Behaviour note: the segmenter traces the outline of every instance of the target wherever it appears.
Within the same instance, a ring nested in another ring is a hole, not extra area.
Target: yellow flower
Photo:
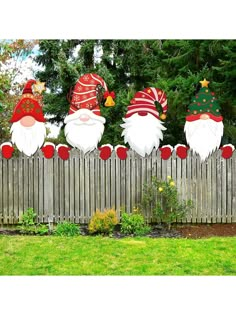
[[[173,181],[171,181],[170,184],[170,186],[175,186],[175,182]]]
[[[159,192],[162,192],[163,190],[163,188],[161,187],[159,187]]]
[[[168,178],[170,181],[171,177],[172,176],[167,176],[167,180]]]

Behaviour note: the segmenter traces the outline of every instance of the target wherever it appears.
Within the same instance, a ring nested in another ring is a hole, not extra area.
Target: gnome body
[[[186,136],[186,140],[190,147],[195,153],[199,154],[202,161],[203,161],[213,152],[220,147],[221,139],[223,135],[223,118],[220,113],[220,106],[218,102],[213,93],[208,87],[209,81],[204,80],[199,82],[203,85],[202,86],[199,92],[193,99],[189,107],[185,125],[184,129]]]
[[[105,106],[112,106],[116,103],[113,102],[114,92],[109,93],[105,81],[101,77],[96,74],[90,74],[86,74],[79,78],[75,86],[73,93],[68,116],[64,119],[65,125],[65,134],[67,142],[73,147],[80,149],[85,153],[93,151],[97,146],[102,137],[104,130],[105,118],[101,116],[100,110],[100,106],[103,97],[107,99]],[[106,90],[104,95],[102,89]]]
[[[25,86],[23,91],[21,100],[17,104],[14,109],[12,117],[10,121],[13,123],[10,131],[12,136],[11,139],[12,143],[16,145],[19,150],[28,156],[32,155],[42,146],[46,136],[45,120],[42,109],[42,105],[40,103],[41,97],[33,95],[32,88],[33,84],[40,84],[33,80],[29,80]]]
[[[136,93],[134,97],[130,102],[125,118],[123,118],[124,124],[120,125],[124,129],[122,133],[125,143],[128,143],[132,149],[142,156],[149,155],[154,148],[158,149],[160,144],[160,140],[163,140],[163,131],[167,129],[163,126],[163,122],[159,119],[165,119],[167,110],[167,101],[166,94],[161,90],[157,88],[150,87]],[[163,113],[160,116],[157,108],[158,106]]]

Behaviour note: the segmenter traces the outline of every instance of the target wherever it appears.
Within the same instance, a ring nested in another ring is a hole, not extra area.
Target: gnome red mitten
[[[181,144],[177,144],[174,148],[178,157],[182,159],[184,159],[188,156],[187,155],[189,148],[188,146]]]
[[[56,149],[60,158],[64,160],[67,160],[69,157],[69,151],[72,149],[66,145],[62,144],[60,144],[56,146]]]
[[[2,156],[7,159],[11,158],[14,151],[14,149],[11,143],[10,142],[7,142],[3,143],[0,147],[0,148],[2,151]]]
[[[44,146],[41,149],[43,153],[45,158],[49,159],[53,157],[54,155],[55,148],[55,144],[51,142],[45,142]]]
[[[235,149],[235,147],[231,144],[227,144],[225,145],[220,148],[222,151],[222,152],[221,156],[226,159],[230,158],[232,156],[233,152]]]
[[[98,148],[99,151],[100,149],[100,158],[104,160],[108,160],[106,159],[110,158],[113,148],[113,146],[109,144],[105,144]]]
[[[118,145],[115,147],[115,151],[117,155],[121,160],[125,160],[127,158],[127,154],[128,148],[122,145]]]
[[[166,146],[162,146],[162,147],[158,149],[161,151],[161,158],[165,160],[169,159],[172,153],[173,149],[174,148],[170,145],[164,145]]]

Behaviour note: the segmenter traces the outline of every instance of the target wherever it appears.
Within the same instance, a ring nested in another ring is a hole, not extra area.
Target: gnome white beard
[[[154,148],[158,149],[161,140],[163,140],[163,135],[162,131],[167,129],[161,124],[164,124],[160,120],[156,118],[151,114],[148,113],[146,116],[141,116],[137,113],[128,118],[123,118],[125,123],[120,126],[124,128],[122,133],[125,143],[129,143],[130,147],[143,157],[147,154],[150,154]]]
[[[98,142],[100,141],[104,131],[104,126],[103,122],[90,118],[89,122],[84,123],[82,122],[78,119],[70,121],[66,124],[65,129],[65,134],[67,142],[73,146],[81,150],[85,153],[90,152],[96,148],[97,148]]]
[[[12,134],[12,143],[16,144],[17,148],[22,152],[28,156],[30,156],[34,154],[37,150],[39,148],[43,145],[46,135],[46,128],[44,123],[36,121],[34,125],[30,127],[25,127],[21,125],[20,121],[14,123],[13,124],[10,131]]]
[[[211,119],[203,120],[202,119],[191,122],[186,121],[184,129],[186,136],[187,142],[192,150],[200,155],[202,162],[215,150],[219,148],[223,134],[223,125],[222,121],[220,122],[216,122]]]

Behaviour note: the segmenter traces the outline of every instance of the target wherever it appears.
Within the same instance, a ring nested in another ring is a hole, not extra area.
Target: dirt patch
[[[192,225],[187,224],[179,225],[173,228],[177,231],[180,232],[180,233],[182,237],[191,238],[208,238],[214,236],[225,236],[223,237],[232,236],[236,236],[236,223],[228,224],[221,223],[223,224],[214,223],[216,224],[190,224]]]

